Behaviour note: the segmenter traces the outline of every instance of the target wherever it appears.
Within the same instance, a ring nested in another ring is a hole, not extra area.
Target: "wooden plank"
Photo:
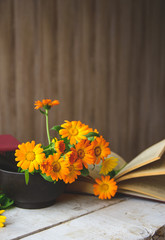
[[[7,210],[4,214],[7,218],[4,228],[0,230],[1,239],[9,240],[13,239],[21,239],[21,238],[44,230],[60,224],[90,213],[97,210],[111,205],[116,204],[121,201],[124,201],[128,198],[124,198],[112,199],[111,201],[101,200],[96,197],[84,195],[72,194],[63,194],[60,198],[59,197],[53,206],[41,209],[30,210],[26,209],[17,208],[15,207]]]
[[[13,17],[14,19],[13,1],[0,1],[0,134],[6,134],[11,133],[15,136],[17,132],[16,127],[16,91],[15,80],[16,82],[15,73],[15,47],[14,28],[14,24]]]
[[[102,1],[96,1],[96,18],[95,29],[96,27],[95,34],[95,78],[93,92],[94,90],[94,103],[93,101],[94,107],[94,119],[96,130],[97,128],[100,133],[100,134],[104,136],[104,138],[108,138],[109,136],[109,129],[107,121],[108,121],[109,103],[108,98],[109,100],[109,94],[111,94],[111,89],[109,89],[109,80],[110,82],[109,75],[109,41],[110,43],[109,36],[109,25],[110,13],[109,15],[111,5],[110,2],[106,1],[100,2]],[[104,33],[107,32],[107,34]]]
[[[111,239],[118,240],[116,239],[129,240],[127,239],[135,240],[139,239],[143,240],[156,239],[164,239],[165,233],[164,221],[165,217],[165,205],[156,203],[151,201],[139,200],[135,199],[131,199],[124,202],[119,203],[93,212],[87,215],[85,215],[54,227],[36,234],[26,237],[25,240],[34,240],[40,239],[44,240],[53,238],[55,236],[59,238],[70,240],[76,239],[82,240],[86,239],[93,240],[91,239],[107,240]]]
[[[96,4],[93,0],[91,1],[85,1],[83,4],[81,0],[79,3],[79,11],[81,15],[80,24],[81,25],[77,25],[77,29],[80,28],[79,32],[81,33],[79,40],[77,40],[77,44],[80,39],[79,49],[75,49],[75,74],[76,72],[75,79],[75,83],[77,87],[75,90],[75,114],[79,113],[78,119],[84,123],[89,125],[90,127],[94,128],[95,124],[95,119],[94,112],[97,107],[95,104],[94,99],[96,86],[95,85],[95,41],[96,37],[95,33],[96,15],[95,11],[96,9]],[[76,75],[79,71],[79,76]],[[76,63],[78,59],[78,64]],[[80,94],[80,97],[77,96]]]
[[[16,87],[15,91],[16,97],[16,113],[17,119],[15,127],[17,131],[16,137],[21,141],[28,141],[34,139],[34,116],[32,113],[33,109],[34,97],[34,82],[35,60],[34,54],[35,50],[35,23],[34,25],[35,17],[35,12],[34,3],[32,0],[28,1],[23,1],[15,0],[14,3],[14,10],[15,32],[15,60],[16,81],[15,83]]]
[[[109,55],[110,55],[112,50],[112,57],[110,56],[110,62],[114,62],[111,68],[110,68],[113,75],[110,75],[115,78],[109,81],[111,81],[109,89],[110,90],[109,95],[113,94],[113,98],[109,99],[111,100],[110,106],[112,107],[112,112],[111,109],[109,115],[110,123],[110,127],[111,135],[110,133],[112,144],[112,149],[119,151],[118,153],[122,155],[128,160],[130,157],[127,146],[129,146],[128,138],[129,126],[129,108],[128,110],[129,102],[129,98],[130,90],[129,92],[130,80],[129,76],[130,72],[130,66],[131,60],[130,56],[131,48],[129,47],[131,43],[132,29],[131,30],[132,18],[132,2],[128,0],[126,1],[122,1],[118,2],[113,5],[115,12],[116,13],[112,13],[113,18],[112,16],[111,20],[114,25],[113,27],[113,31],[110,37],[111,38],[111,45]],[[125,156],[125,152],[127,152],[127,156]],[[113,49],[113,48],[115,48],[115,53]],[[127,144],[123,144],[124,141]],[[113,137],[114,139],[114,145],[113,142]],[[112,58],[114,56],[114,60]]]

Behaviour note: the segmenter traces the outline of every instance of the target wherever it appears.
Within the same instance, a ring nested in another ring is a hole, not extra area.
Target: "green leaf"
[[[50,144],[46,146],[42,145],[42,148],[45,150],[51,148],[55,147],[54,146],[54,142],[51,142]]]
[[[6,209],[13,205],[14,203],[14,201],[7,197],[5,194],[1,193],[0,194],[0,209]]]
[[[83,165],[83,169],[81,171],[81,175],[84,176],[88,176],[89,174],[88,168],[87,170]]]
[[[94,132],[92,132],[88,133],[87,135],[85,135],[87,138],[96,136],[97,137],[101,136],[100,135]]]
[[[58,132],[59,134],[59,131],[63,128],[59,125],[55,125],[57,126],[54,126],[50,129],[53,130],[54,130]]]
[[[54,142],[52,142],[47,146],[42,146],[42,147],[44,151],[43,151],[45,154],[47,158],[49,155],[54,155],[52,154],[56,153],[54,146]]]
[[[75,145],[68,144],[68,146],[70,149],[75,147],[73,146]]]
[[[29,171],[27,169],[25,172],[25,182],[27,186],[29,182]]]
[[[112,170],[112,171],[107,174],[111,177],[109,178],[113,178],[120,170]]]
[[[52,180],[51,176],[47,176],[46,174],[40,174],[46,181],[51,182],[57,182],[53,180]]]
[[[20,166],[18,169],[18,173],[21,173],[22,172],[22,168]]]
[[[95,138],[93,137],[88,137],[88,140],[91,142],[95,140]]]

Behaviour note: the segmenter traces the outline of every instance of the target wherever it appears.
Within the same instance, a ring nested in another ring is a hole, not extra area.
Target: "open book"
[[[165,202],[165,139],[150,147],[141,153],[131,161],[127,164],[125,160],[113,152],[111,155],[118,158],[118,165],[116,170],[121,169],[118,173],[114,178],[117,183],[118,187],[118,192],[122,193],[161,201]],[[91,167],[89,170],[90,173],[88,177],[80,177],[79,180],[71,184],[68,184],[67,191],[72,192],[86,193],[93,194],[93,184],[95,183],[94,179],[100,177],[99,173],[100,171],[100,166],[98,166],[93,169]]]

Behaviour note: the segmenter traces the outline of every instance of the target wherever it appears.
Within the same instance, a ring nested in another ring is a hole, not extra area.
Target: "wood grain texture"
[[[102,0],[50,0],[46,1],[42,0],[0,0],[0,134],[11,134],[18,138],[21,142],[35,140],[39,142],[46,143],[45,119],[38,111],[34,110],[33,102],[45,98],[58,99],[61,104],[50,111],[50,127],[56,124],[61,124],[65,119],[72,120],[80,120],[93,128],[97,128],[110,144],[111,149],[121,155],[128,161],[145,148],[164,138],[165,134],[165,37],[165,0]],[[55,132],[51,132],[52,137]]]

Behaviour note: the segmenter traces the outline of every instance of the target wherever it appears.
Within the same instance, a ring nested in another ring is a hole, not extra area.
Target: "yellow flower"
[[[89,151],[90,149],[93,153],[94,159],[94,163],[97,164],[99,163],[101,159],[103,159],[108,156],[111,152],[109,146],[108,148],[109,143],[105,141],[103,137],[101,136],[102,137],[98,137],[92,142],[90,148],[89,146]]]
[[[101,176],[101,179],[95,179],[95,180],[97,184],[95,184],[93,185],[94,189],[94,194],[99,196],[99,199],[111,199],[111,197],[114,197],[117,191],[117,186],[115,181],[113,180],[115,179],[110,179],[110,176]]]
[[[75,146],[77,153],[77,157],[80,161],[81,159],[81,161],[85,167],[86,168],[88,168],[88,164],[93,164],[93,157],[92,152],[88,150],[88,149],[90,145],[90,141],[86,139],[84,140],[82,140],[77,144]]]
[[[0,216],[0,227],[4,227],[4,224],[6,220],[6,217],[4,216]],[[0,210],[0,214],[1,214],[6,210]]]
[[[59,140],[55,137],[52,139],[52,143],[54,143]]]
[[[111,158],[107,158],[104,160],[103,161],[101,168],[100,174],[106,175],[111,171],[117,166],[118,159],[114,157],[109,157]]]
[[[67,183],[71,183],[75,181],[77,179],[78,175],[81,175],[81,171],[79,171],[83,169],[83,168],[82,164],[80,160],[75,161],[77,162],[73,162],[73,164],[70,164],[68,168],[69,169],[69,173],[64,177],[64,182]]]
[[[63,140],[59,140],[61,141],[56,141],[55,144],[55,150],[60,153],[64,153],[65,149],[65,144]]]
[[[85,135],[89,133],[90,132],[92,132],[92,129],[88,127],[88,125],[83,124],[79,121],[72,121],[70,122],[66,120],[64,124],[61,125],[62,128],[64,128],[59,131],[60,136],[61,134],[63,139],[64,138],[67,137],[70,141],[70,143],[71,145],[76,144],[76,140],[78,142],[82,140],[82,139],[86,139]]]
[[[48,109],[52,108],[51,107],[59,104],[59,101],[57,100],[52,101],[49,99],[44,99],[41,101],[37,100],[39,101],[35,101],[34,105],[36,106],[35,109],[38,109],[44,107]]]
[[[35,168],[37,171],[39,168],[39,166],[43,161],[45,157],[45,153],[44,155],[43,150],[41,147],[41,144],[39,144],[35,145],[35,141],[30,142],[24,143],[23,143],[19,145],[18,146],[19,149],[16,150],[15,155],[16,156],[15,160],[18,161],[17,166],[22,168],[24,170],[29,170],[29,172],[33,172]]]
[[[42,173],[46,173],[47,176],[51,176],[52,180],[56,180],[56,181],[64,179],[65,175],[67,175],[69,172],[68,168],[69,164],[62,158],[60,158],[61,154],[59,153],[54,153],[53,155],[49,155],[48,158],[42,163],[40,168],[41,168]]]

